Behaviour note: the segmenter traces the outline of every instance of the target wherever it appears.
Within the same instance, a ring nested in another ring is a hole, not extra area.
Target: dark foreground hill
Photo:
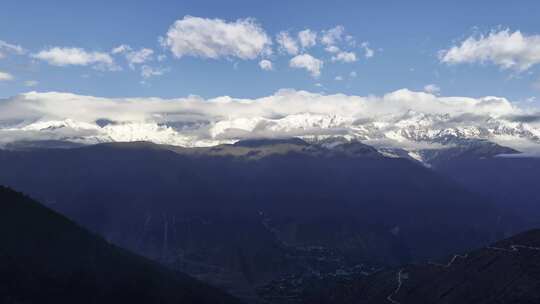
[[[19,193],[0,186],[0,303],[11,304],[52,303],[173,303],[240,303],[224,293],[205,285],[185,275],[174,273],[146,259],[127,252],[93,235],[64,217],[42,206]]]
[[[409,265],[402,268],[381,272],[353,279],[342,277],[335,277],[320,284],[325,288],[306,290],[294,301],[281,301],[281,303],[340,304],[373,304],[382,303],[405,304],[467,304],[540,303],[540,230],[533,230],[466,254],[450,256],[445,261]]]
[[[294,139],[290,140],[254,140],[207,148],[182,148],[142,143],[115,143],[68,149],[28,149],[0,152],[0,182],[29,194],[115,244],[247,297],[253,296],[255,287],[287,274],[319,272],[325,273],[368,265],[396,265],[443,256],[449,253],[477,247],[497,238],[497,232],[504,232],[505,215],[499,212],[482,197],[464,189],[456,183],[410,160],[386,157],[373,148],[357,142],[342,144],[331,149]]]

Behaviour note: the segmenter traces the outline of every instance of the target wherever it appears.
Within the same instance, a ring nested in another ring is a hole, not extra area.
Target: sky
[[[318,1],[239,1],[190,1],[47,1],[3,0],[0,12],[0,99],[31,91],[46,92],[53,91],[112,98],[125,97],[152,97],[171,98],[195,95],[207,98],[230,96],[237,98],[258,98],[271,95],[283,89],[293,89],[325,94],[368,95],[380,96],[404,88],[417,92],[425,91],[435,95],[476,97],[501,96],[515,103],[538,106],[540,98],[540,1]]]

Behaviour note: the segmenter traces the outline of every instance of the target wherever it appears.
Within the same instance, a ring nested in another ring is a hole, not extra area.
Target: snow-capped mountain
[[[272,119],[263,117],[224,119],[212,122],[208,121],[188,126],[175,124],[148,122],[117,123],[113,122],[103,123],[91,123],[75,121],[71,119],[61,120],[39,121],[1,128],[4,142],[16,137],[20,140],[62,140],[88,144],[107,142],[150,141],[155,143],[189,147],[210,146],[225,143],[230,143],[247,138],[263,138],[298,137],[311,141],[319,141],[324,139],[337,137],[349,140],[360,140],[381,148],[400,148],[410,151],[460,144],[461,140],[481,139],[497,142],[501,140],[508,142],[515,141],[527,141],[534,145],[540,144],[540,129],[523,122],[514,122],[501,118],[488,117],[465,120],[448,115],[428,114],[409,111],[402,115],[383,116],[370,120],[360,120],[345,116],[302,113]]]
[[[112,99],[53,92],[45,93],[31,92],[3,100],[0,104],[0,145],[21,141],[66,141],[84,144],[108,142],[150,141],[155,143],[189,147],[210,146],[253,138],[279,138],[298,137],[308,141],[318,141],[338,137],[347,140],[358,140],[387,152],[393,149],[404,149],[413,158],[418,158],[417,151],[461,144],[470,140],[487,140],[525,152],[540,152],[540,116],[536,110],[520,108],[504,98],[496,97],[471,98],[465,97],[445,97],[402,89],[379,97],[371,96],[324,95],[302,91],[280,90],[273,95],[257,99],[238,99],[223,97],[205,100],[197,96],[170,100],[156,98],[138,99]]]

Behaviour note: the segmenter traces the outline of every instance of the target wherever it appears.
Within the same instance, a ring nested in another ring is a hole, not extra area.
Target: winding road
[[[453,257],[447,264],[443,264],[435,262],[428,262],[428,264],[445,268],[448,268],[452,266],[455,261],[459,258],[461,259],[465,259],[468,258],[468,254],[462,255],[457,254],[453,256]]]
[[[518,252],[522,249],[540,251],[540,247],[536,247],[524,245],[514,244],[516,245],[510,245],[510,247],[506,248],[491,246],[486,247],[486,249],[498,251],[507,252],[513,253]],[[386,298],[390,303],[395,304],[401,304],[400,302],[394,299],[394,298],[400,291],[403,284],[403,273],[404,269],[400,269],[397,275],[397,286],[395,290]],[[455,254],[452,258],[447,264],[443,264],[434,262],[427,262],[429,264],[440,267],[447,268],[451,267],[457,259],[468,259],[468,254],[463,255]]]
[[[397,279],[398,285],[397,287],[387,298],[388,301],[394,304],[401,304],[401,303],[393,299],[393,295],[394,297],[400,290],[403,283],[403,277],[402,277],[404,269],[400,269],[397,275]]]
[[[492,250],[508,252],[518,252],[520,248],[521,249],[526,249],[531,250],[540,251],[540,247],[535,247],[523,245],[512,245],[508,248],[503,248],[499,247],[489,246],[487,248]]]

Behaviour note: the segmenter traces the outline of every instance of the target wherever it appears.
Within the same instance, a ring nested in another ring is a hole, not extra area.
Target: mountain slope
[[[459,303],[463,304],[504,303],[540,303],[540,230],[533,230],[466,254],[451,256],[446,261],[409,265],[398,269],[380,272],[357,279],[347,280],[335,280],[325,286],[335,286],[314,292],[303,299],[303,303],[316,303],[325,304],[338,303],[342,304],[353,303],[384,303],[405,304],[409,303],[420,304],[424,303],[437,304]]]
[[[17,151],[0,151],[0,182],[26,192],[116,244],[212,283],[247,297],[253,296],[254,287],[286,274],[316,271],[327,271],[364,264],[393,265],[435,257],[485,244],[496,237],[498,232],[505,232],[504,217],[483,198],[465,190],[455,183],[414,162],[404,159],[386,157],[373,148],[357,142],[346,143],[330,149],[296,140],[253,141],[207,148],[184,148],[143,143],[125,143],[105,144],[72,149],[44,149]]]
[[[521,156],[510,149],[490,144],[485,144],[475,147],[469,147],[465,146],[424,152],[424,160],[430,163],[435,171],[454,180],[467,189],[487,197],[501,209],[520,217],[521,226],[517,229],[528,229],[540,226],[540,189],[537,185],[537,178],[540,173],[540,158]]]
[[[173,273],[154,263],[118,248],[91,234],[64,217],[40,205],[27,197],[0,186],[0,303],[240,303],[227,295],[184,275]]]

